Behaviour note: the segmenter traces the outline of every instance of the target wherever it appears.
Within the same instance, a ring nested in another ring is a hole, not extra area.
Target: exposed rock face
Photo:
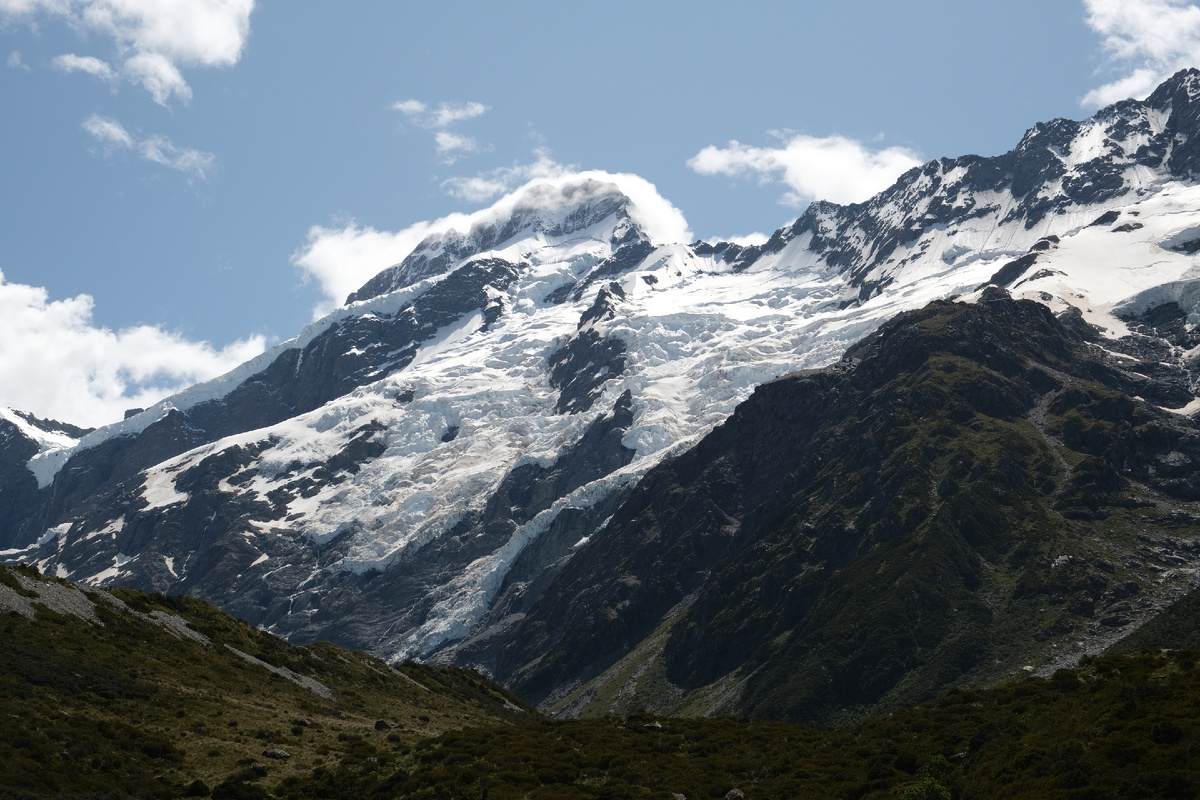
[[[622,374],[625,368],[627,347],[622,339],[605,334],[603,323],[617,317],[617,304],[626,297],[618,283],[611,283],[597,293],[595,302],[581,317],[577,332],[568,342],[551,356],[549,363],[549,379],[551,385],[561,391],[555,408],[561,413],[575,413],[588,410],[599,397],[606,383]]]
[[[0,545],[0,549],[4,549],[16,541],[34,541],[44,530],[36,516],[37,481],[26,465],[39,451],[39,445],[16,425],[5,419],[0,419],[0,488]]]

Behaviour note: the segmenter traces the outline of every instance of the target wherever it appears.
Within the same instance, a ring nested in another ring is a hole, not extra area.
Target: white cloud
[[[740,236],[719,237],[711,238],[707,240],[710,244],[716,244],[722,242],[727,242],[745,247],[762,245],[769,241],[770,237],[762,232],[754,232],[749,234]]]
[[[441,103],[433,113],[432,118],[432,126],[436,128],[444,128],[455,123],[480,116],[490,109],[486,106],[477,102],[469,102],[461,104]]]
[[[418,100],[412,99],[398,102],[393,104],[393,109],[400,111],[407,116],[411,117],[415,117],[424,113],[427,107],[426,104]]]
[[[432,110],[424,103],[416,99],[394,102],[393,109],[401,112],[415,124],[425,128],[437,130],[446,128],[458,122],[481,116],[490,109],[482,103],[472,101],[464,103],[442,103]]]
[[[93,426],[120,420],[126,408],[150,406],[162,398],[195,383],[218,376],[263,351],[267,343],[262,336],[252,336],[218,349],[206,342],[195,342],[155,326],[138,326],[115,331],[95,325],[92,318],[94,301],[88,294],[52,302],[44,288],[6,282],[0,272],[0,404],[77,424]]]
[[[99,142],[109,147],[132,148],[135,143],[133,138],[120,123],[115,120],[104,118],[97,115],[93,115],[83,122],[83,128]]]
[[[443,181],[441,186],[448,194],[473,203],[483,202],[510,191],[516,186],[534,179],[553,178],[569,173],[576,168],[559,164],[552,159],[547,151],[540,149],[534,152],[538,159],[534,163],[499,168],[468,177],[455,177]]]
[[[13,50],[8,57],[5,64],[10,68],[23,70],[27,72],[31,71],[29,67],[24,63],[20,51],[16,50]]]
[[[487,106],[474,101],[463,103],[442,103],[432,109],[420,100],[410,99],[394,103],[392,108],[400,112],[412,123],[422,128],[434,131],[435,148],[443,163],[452,164],[464,155],[492,149],[489,146],[482,146],[473,138],[448,130],[451,125],[480,116],[490,110]]]
[[[116,120],[93,115],[84,121],[82,128],[110,151],[117,149],[133,149],[147,160],[171,168],[200,179],[206,179],[217,161],[213,154],[193,149],[178,147],[165,137],[157,135],[138,140]]]
[[[103,60],[88,56],[83,57],[73,54],[64,54],[53,59],[52,64],[55,68],[65,73],[82,72],[93,75],[109,82],[116,76],[111,67]]]
[[[906,148],[894,147],[872,151],[859,142],[839,136],[821,138],[799,135],[774,134],[785,141],[780,148],[754,147],[732,141],[724,148],[710,146],[703,149],[686,164],[701,175],[757,176],[762,184],[779,180],[791,189],[780,201],[794,206],[818,199],[842,203],[860,202],[887,188],[904,172],[921,163],[917,155]]]
[[[1085,106],[1101,106],[1132,97],[1141,98],[1147,96],[1165,79],[1180,69],[1200,65],[1200,8],[1184,0],[1085,0],[1088,26],[1102,37],[1102,46],[1107,58],[1106,71],[1119,76],[1110,82],[1088,93],[1080,103]]]
[[[120,66],[119,73],[125,79],[146,89],[157,102],[164,105],[174,96],[187,103],[192,93],[180,71],[180,67],[218,67],[235,65],[240,58],[249,34],[249,18],[254,6],[253,0],[0,0],[0,14],[15,19],[33,18],[40,14],[64,20],[71,27],[86,33],[97,33],[112,39]]]
[[[454,163],[458,158],[460,154],[478,152],[480,148],[475,139],[447,131],[438,131],[435,136],[435,142],[438,154],[443,156],[443,161],[448,164]]]
[[[340,228],[314,226],[308,231],[307,246],[293,254],[292,261],[310,278],[316,279],[326,298],[313,309],[313,320],[318,319],[341,305],[347,296],[380,271],[403,260],[426,236],[435,231],[436,223],[420,222],[398,232],[379,231],[371,227],[361,228],[353,221]]]
[[[213,154],[189,148],[179,148],[164,137],[156,135],[141,141],[137,147],[142,156],[148,160],[205,180],[217,160]]]
[[[138,83],[149,92],[156,103],[165,106],[173,95],[178,96],[185,104],[191,100],[192,91],[173,62],[162,54],[151,52],[138,54],[125,61],[122,72],[131,82]]]
[[[504,193],[516,179],[510,181],[507,176],[493,177],[500,173],[507,172],[509,168],[502,168],[474,176],[467,176],[450,178],[443,182],[442,186],[448,194],[473,203],[483,202]]]

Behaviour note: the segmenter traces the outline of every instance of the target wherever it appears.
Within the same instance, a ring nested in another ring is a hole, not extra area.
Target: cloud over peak
[[[481,203],[510,191],[521,184],[538,179],[555,178],[575,171],[575,167],[562,165],[554,161],[547,150],[539,149],[534,153],[536,160],[527,164],[516,164],[479,173],[473,176],[465,176],[453,177],[443,181],[441,187],[447,194],[472,203]]]
[[[1164,80],[1181,69],[1200,65],[1200,8],[1185,0],[1085,0],[1087,25],[1101,37],[1107,65],[1100,72],[1115,76],[1113,80],[1091,91],[1082,99],[1081,104],[1088,107],[1104,106],[1124,99],[1146,97]]]
[[[469,231],[478,223],[493,223],[507,218],[519,204],[542,198],[553,203],[563,196],[563,187],[590,183],[604,185],[605,190],[619,190],[631,200],[630,216],[656,244],[692,241],[693,236],[681,211],[660,195],[654,185],[636,175],[606,173],[597,171],[577,172],[552,161],[547,153],[540,151],[538,161],[528,165],[519,165],[461,181],[456,187],[463,197],[487,199],[508,192],[493,205],[468,214],[454,213],[436,220],[419,222],[397,232],[381,231],[369,226],[361,227],[353,220],[336,227],[312,226],[309,231],[306,244],[292,255],[292,261],[308,279],[316,279],[326,298],[314,308],[313,318],[318,319],[341,305],[345,297],[386,267],[401,262],[428,236],[450,230]]]

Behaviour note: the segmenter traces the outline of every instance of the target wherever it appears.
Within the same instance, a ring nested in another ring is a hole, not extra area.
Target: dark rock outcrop
[[[582,315],[575,334],[549,358],[549,384],[560,391],[556,409],[560,413],[577,413],[589,410],[603,390],[604,384],[624,373],[627,347],[618,337],[603,333],[601,323],[616,318],[618,311],[618,303],[625,298],[625,293],[615,281],[600,289],[594,302]]]

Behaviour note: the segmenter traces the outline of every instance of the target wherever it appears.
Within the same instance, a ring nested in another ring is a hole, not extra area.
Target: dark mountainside
[[[1190,400],[1182,373],[1147,376],[1089,343],[1087,327],[1058,320],[1044,307],[991,289],[978,304],[939,302],[899,317],[850,350],[839,365],[766,384],[696,448],[649,473],[593,542],[568,564],[504,635],[460,648],[460,663],[478,663],[532,702],[585,713],[627,712],[638,705],[662,712],[707,711],[826,724],[927,699],[955,684],[987,685],[1033,665],[1069,662],[1083,641],[1106,641],[1173,600],[1154,585],[1159,574],[1200,551],[1194,528],[1200,517],[1200,434],[1192,420],[1156,406],[1178,407]],[[629,656],[638,666],[612,672],[573,697],[567,695]],[[1168,329],[1179,309],[1159,308],[1152,314]],[[1123,343],[1132,352],[1158,340],[1134,336]]]
[[[1087,657],[1078,669],[1057,671],[1050,679],[1032,678],[984,691],[955,690],[933,702],[839,730],[823,731],[775,722],[723,719],[668,719],[647,715],[461,731],[423,742],[413,749],[411,768],[360,775],[348,770],[308,783],[299,780],[287,797],[395,797],[429,800],[450,796],[500,798],[746,798],[836,798],[840,800],[944,800],[996,798],[1134,800],[1192,799],[1200,788],[1200,750],[1195,710],[1200,706],[1200,676],[1194,651],[1165,654]]]

